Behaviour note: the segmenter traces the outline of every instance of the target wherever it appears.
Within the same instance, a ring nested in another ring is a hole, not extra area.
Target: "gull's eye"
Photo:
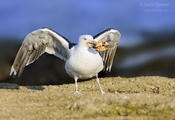
[[[83,38],[83,40],[87,40],[87,38]]]

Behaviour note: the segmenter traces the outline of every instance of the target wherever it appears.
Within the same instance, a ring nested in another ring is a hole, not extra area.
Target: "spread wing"
[[[52,54],[56,56],[65,61],[69,56],[69,48],[71,45],[71,43],[62,36],[51,30],[47,28],[43,28],[45,29],[39,29],[28,34],[25,38],[17,54],[11,69],[10,75],[16,76],[17,75],[19,77],[23,71],[25,67],[26,66],[32,63],[36,60],[43,54],[46,52],[47,53]]]
[[[121,36],[120,32],[114,29],[108,29],[100,33],[95,36],[94,37],[95,41],[102,42],[108,42],[110,44],[108,50],[99,52],[103,59],[104,67],[103,71],[108,72],[112,71],[111,70],[111,69],[113,62],[114,57],[116,52],[117,46]]]

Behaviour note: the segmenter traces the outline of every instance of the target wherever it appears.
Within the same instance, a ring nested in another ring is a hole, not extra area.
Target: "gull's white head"
[[[79,42],[83,42],[81,41],[86,42],[90,42],[94,40],[92,36],[90,35],[81,35],[79,38]]]
[[[80,46],[84,46],[91,47],[89,44],[89,43],[94,41],[93,37],[90,35],[81,35],[79,38],[79,44]]]

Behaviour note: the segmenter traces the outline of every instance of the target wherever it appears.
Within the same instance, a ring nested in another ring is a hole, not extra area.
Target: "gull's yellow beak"
[[[92,42],[87,42],[87,46],[91,48],[95,47],[96,45],[96,41],[90,41]]]

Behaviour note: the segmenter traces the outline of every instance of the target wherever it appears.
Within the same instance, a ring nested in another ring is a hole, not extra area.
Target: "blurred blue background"
[[[157,31],[173,29],[175,25],[175,14],[174,16],[175,8],[175,0],[112,0],[87,0],[83,1],[79,0],[51,0],[32,0],[28,1],[18,0],[17,1],[11,0],[1,1],[0,8],[0,36],[15,37],[20,38],[21,41],[28,33],[39,28],[48,27],[53,29],[61,34],[66,37],[73,42],[77,42],[79,35],[87,33],[94,35],[103,30],[111,27],[120,30],[122,34],[122,38],[119,45],[134,45],[139,42],[141,42],[140,36],[140,32],[147,30],[156,32]]]
[[[175,11],[175,0],[103,0],[64,0],[32,0],[28,1],[18,0],[6,0],[0,2],[0,37],[1,51],[1,61],[7,61],[7,59],[12,59],[7,63],[9,67],[12,63],[18,48],[17,46],[8,46],[9,50],[11,48],[13,52],[7,52],[7,47],[4,48],[4,42],[8,45],[10,43],[14,43],[18,42],[18,47],[26,35],[34,30],[45,27],[51,28],[67,38],[72,42],[77,42],[78,38],[81,34],[89,34],[94,35],[108,28],[116,28],[122,33],[122,37],[119,43],[119,47],[113,69],[113,74],[118,75],[130,74],[129,76],[137,75],[142,75],[141,73],[152,75],[150,74],[169,76],[175,75],[172,69],[175,66],[173,62],[175,59]],[[10,55],[8,58],[4,59],[2,55]]]

